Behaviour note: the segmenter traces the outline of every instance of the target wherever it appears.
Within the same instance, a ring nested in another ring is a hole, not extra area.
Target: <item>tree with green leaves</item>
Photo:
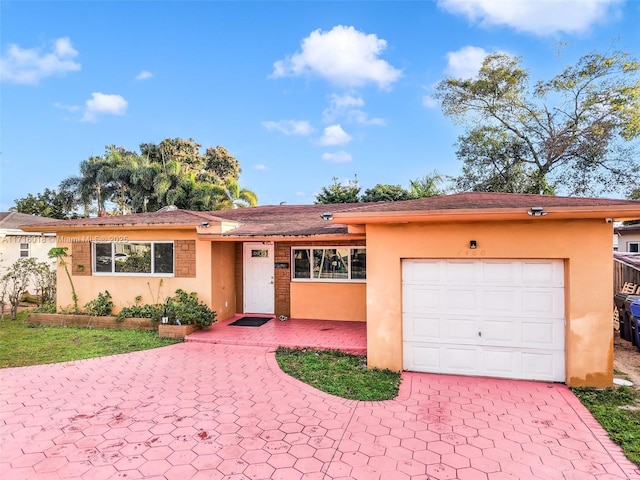
[[[230,177],[222,187],[218,187],[218,194],[214,210],[226,210],[256,206],[257,204],[257,196],[253,191],[240,187],[238,183]]]
[[[15,200],[15,206],[8,209],[12,211],[32,215],[37,215],[57,219],[68,219],[78,217],[74,212],[76,204],[73,194],[69,191],[61,189],[58,190],[45,188],[44,192],[33,195],[30,192],[26,197]]]
[[[103,156],[90,158],[80,163],[80,174],[63,180],[59,188],[74,198],[77,205],[82,206],[85,216],[106,211],[106,204],[115,205],[114,212],[120,214],[155,211],[165,206],[174,205],[181,209],[200,210],[210,210],[243,206],[255,206],[258,198],[254,192],[238,186],[238,178],[241,170],[238,162],[224,147],[208,148],[204,154],[200,154],[201,145],[190,139],[173,138],[162,140],[159,144],[145,143],[140,145],[140,155],[115,145],[107,146]]]
[[[412,198],[424,198],[442,195],[446,193],[446,189],[438,187],[444,182],[444,177],[435,170],[433,173],[425,175],[423,177],[410,180],[410,193]]]
[[[373,187],[365,190],[365,191],[361,198],[361,202],[397,201],[408,200],[413,198],[410,192],[399,185],[378,184]]]
[[[2,293],[2,297],[7,298],[10,305],[10,315],[12,320],[16,320],[19,305],[23,296],[27,291],[31,278],[35,268],[35,260],[31,258],[20,258],[10,266],[0,280]]]
[[[349,180],[345,182],[339,182],[337,177],[333,177],[331,185],[322,187],[321,191],[316,197],[316,204],[356,203],[360,201],[359,193],[361,189],[356,178],[353,181]]]
[[[68,264],[66,260],[69,256],[67,253],[69,247],[52,247],[48,253],[48,257],[52,259],[56,259],[64,269],[68,279],[69,280],[72,293],[73,309],[74,314],[80,312],[78,303],[79,299],[77,294],[75,288],[72,277],[69,271]]]
[[[437,85],[435,97],[441,102],[444,113],[455,121],[468,127],[467,133],[459,138],[458,151],[464,163],[463,174],[456,182],[460,189],[471,190],[490,188],[495,191],[526,191],[538,193],[560,192],[572,195],[587,195],[624,190],[640,182],[640,163],[635,140],[640,134],[640,62],[623,52],[614,52],[609,55],[594,53],[583,56],[577,62],[549,80],[530,83],[529,73],[522,67],[520,59],[506,54],[493,54],[486,57],[477,77],[464,79],[448,78]]]

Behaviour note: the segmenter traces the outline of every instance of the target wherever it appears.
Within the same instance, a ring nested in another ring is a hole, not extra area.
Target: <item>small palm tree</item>
[[[246,189],[240,187],[236,180],[230,178],[225,182],[223,187],[220,190],[220,195],[215,206],[215,210],[226,210],[256,206],[258,202],[257,196],[253,191]]]

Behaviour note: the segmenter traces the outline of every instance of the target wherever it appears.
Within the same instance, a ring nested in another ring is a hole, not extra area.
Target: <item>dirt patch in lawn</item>
[[[621,339],[617,331],[614,334],[614,368],[616,372],[614,376],[619,377],[624,377],[618,372],[624,372],[629,380],[633,382],[633,387],[639,391],[640,391],[640,351],[628,341]]]

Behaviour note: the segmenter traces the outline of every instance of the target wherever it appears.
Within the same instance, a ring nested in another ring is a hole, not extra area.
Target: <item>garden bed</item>
[[[127,318],[119,320],[114,316],[98,316],[74,314],[58,314],[36,313],[29,313],[26,323],[32,325],[80,327],[89,328],[122,329],[128,329],[148,331],[156,330],[159,325],[155,322],[147,318]]]

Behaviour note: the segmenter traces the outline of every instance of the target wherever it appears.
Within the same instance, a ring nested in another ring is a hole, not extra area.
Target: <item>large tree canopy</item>
[[[340,183],[336,177],[333,178],[333,183],[328,186],[322,187],[321,191],[316,197],[316,204],[354,203],[363,202],[394,201],[401,201],[445,194],[445,190],[438,187],[443,181],[442,176],[436,172],[421,177],[410,181],[410,188],[408,191],[399,185],[379,184],[365,190],[364,194],[360,195],[361,186],[360,188],[357,178]]]
[[[57,219],[64,219],[75,218],[76,216],[73,212],[75,206],[75,202],[73,196],[70,192],[61,190],[59,191],[46,188],[42,193],[34,195],[30,193],[25,197],[20,199],[15,199],[15,206],[8,210],[26,214],[37,215]]]
[[[595,53],[584,56],[575,64],[549,80],[531,84],[528,72],[521,67],[519,58],[503,54],[494,54],[486,57],[477,77],[470,79],[447,79],[438,84],[435,97],[441,101],[443,112],[455,121],[468,127],[467,133],[458,139],[458,156],[464,163],[462,175],[455,180],[458,190],[481,190],[538,193],[561,193],[573,195],[587,195],[618,191],[623,192],[640,182],[640,161],[637,154],[637,139],[640,134],[640,64],[625,53],[616,52],[608,56]]]
[[[123,213],[154,211],[168,205],[174,205],[180,208],[194,210],[217,210],[257,205],[257,198],[255,193],[238,185],[238,180],[241,169],[237,160],[223,147],[209,147],[204,154],[200,153],[201,145],[190,139],[163,139],[159,144],[147,143],[140,144],[140,154],[112,145],[107,147],[103,156],[89,158],[80,163],[80,174],[63,180],[59,188],[75,197],[75,206],[82,207],[85,215],[105,211],[107,203],[113,204],[117,213]]]

